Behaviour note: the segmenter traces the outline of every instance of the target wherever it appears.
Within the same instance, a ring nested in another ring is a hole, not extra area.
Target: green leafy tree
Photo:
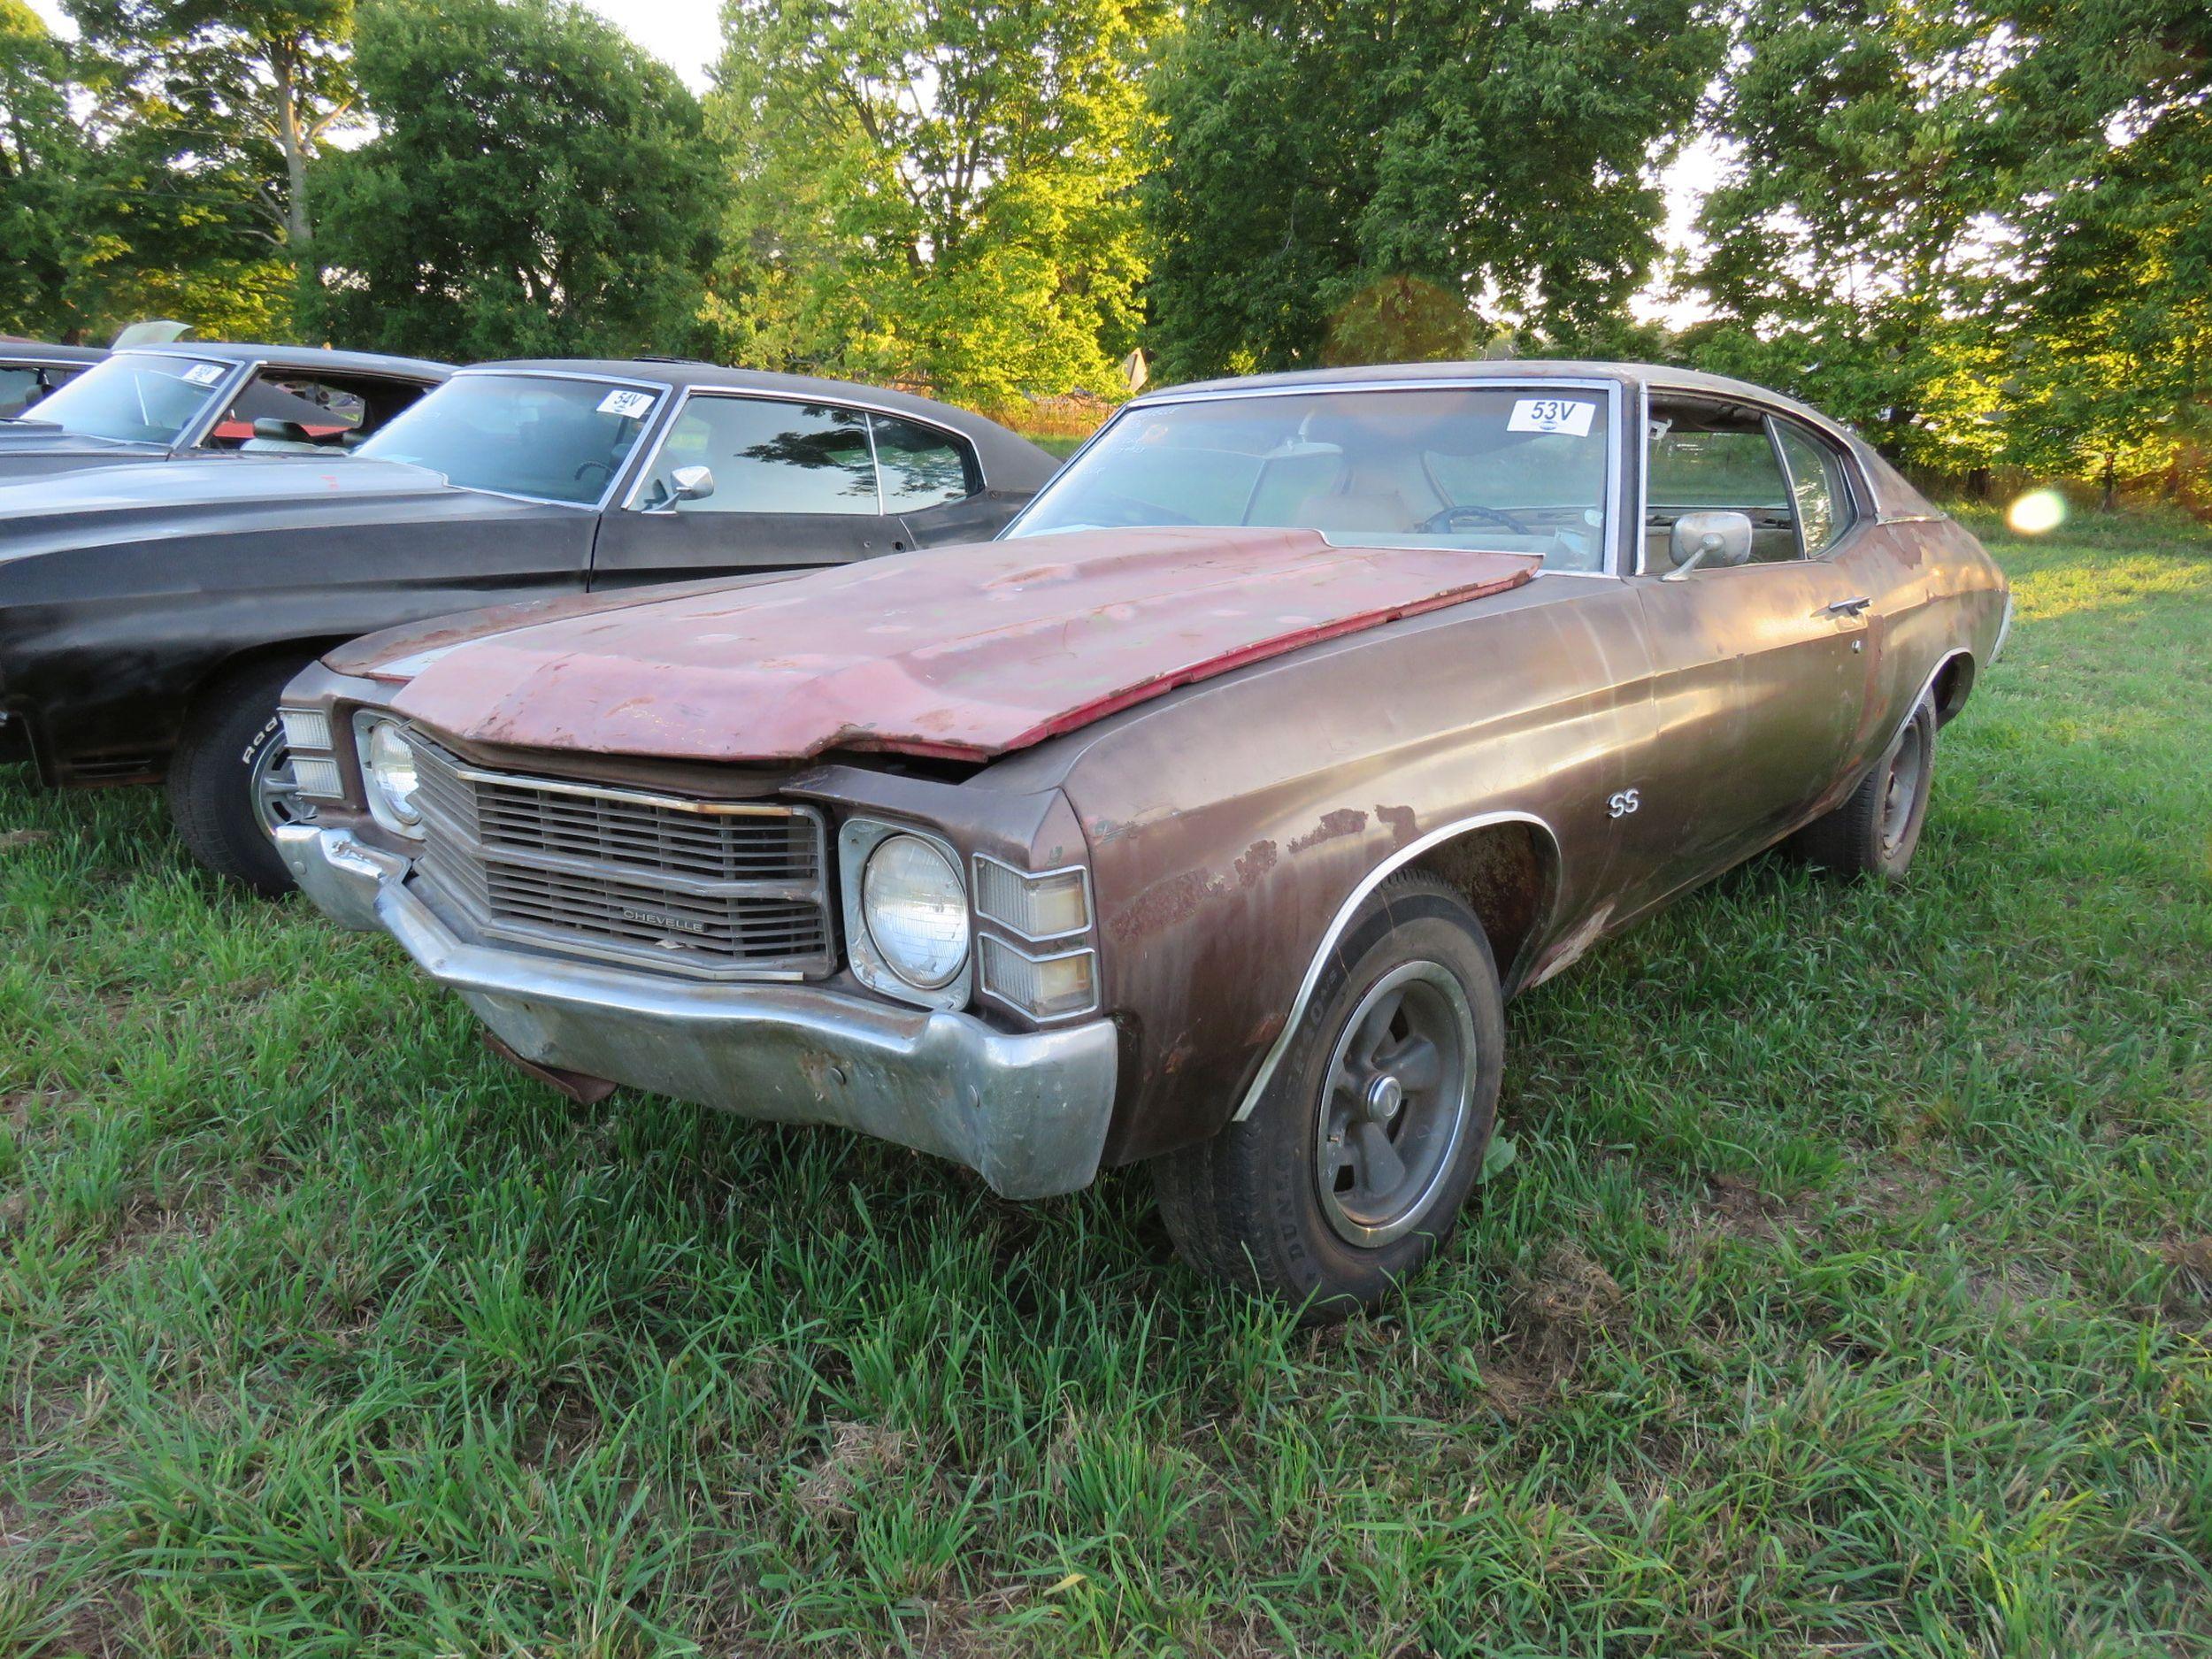
[[[329,134],[355,116],[357,99],[348,49],[354,21],[354,0],[70,0],[89,58],[110,104],[127,100],[142,149],[149,139],[164,147],[170,167],[207,181],[211,173],[254,204],[264,235],[304,261],[311,241],[308,167]]]
[[[2121,475],[2165,471],[2170,490],[2185,490],[2184,458],[2212,437],[2212,12],[2193,0],[2040,0],[2014,8],[2009,21],[2038,44],[2012,71],[2029,142],[2019,182],[2022,254],[2006,284],[2010,455],[2050,470],[2091,472],[2104,482],[2108,507]]]
[[[1656,170],[1686,134],[1724,42],[1692,0],[1199,0],[1154,82],[1164,130],[1146,198],[1156,248],[1149,296],[1163,373],[1170,377],[1330,361],[1475,354],[1502,328],[1518,331],[1529,349],[1562,349],[1614,336],[1655,254],[1663,210]]]
[[[993,406],[1025,392],[1117,388],[1116,361],[1135,343],[1142,266],[1135,188],[1143,161],[1146,115],[1141,60],[1163,14],[1154,0],[731,0],[713,114],[731,149],[734,193],[726,226],[722,318],[730,350],[751,361],[926,382],[947,396]]]
[[[1992,421],[1992,276],[2007,247],[2011,167],[2017,134],[2003,77],[2014,53],[1998,19],[1967,0],[1894,0],[1877,12],[1865,0],[1746,0],[1736,15],[1737,50],[1711,115],[1732,156],[1728,176],[1705,202],[1699,225],[1707,247],[1693,280],[1719,319],[1690,332],[1686,349],[1699,365],[1792,389],[1865,428],[1877,442],[1902,458],[1963,469],[1992,459],[2002,435]]]
[[[0,262],[0,331],[65,334],[79,326],[67,302],[68,271],[73,250],[82,139],[69,109],[70,81],[65,48],[21,0],[0,0],[0,242],[8,252]]]
[[[325,215],[316,252],[326,274],[317,313],[323,332],[352,343],[463,359],[515,355],[614,354],[689,348],[712,246],[715,170],[698,104],[668,70],[593,13],[552,0],[370,0],[361,7],[355,65],[378,137],[326,163]]]

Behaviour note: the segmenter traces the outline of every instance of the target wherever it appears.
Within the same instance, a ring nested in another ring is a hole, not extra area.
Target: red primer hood
[[[1518,586],[1536,572],[1536,557],[1455,549],[1336,548],[1310,530],[1100,530],[977,544],[881,558],[761,586],[703,592],[515,629],[462,646],[434,660],[395,700],[397,711],[458,738],[500,745],[717,761],[797,761],[833,749],[882,750],[978,761],[1037,743],[1180,686],[1311,643]]]

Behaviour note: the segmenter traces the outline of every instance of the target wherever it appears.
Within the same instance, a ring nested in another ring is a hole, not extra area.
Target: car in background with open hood
[[[244,455],[325,457],[365,440],[449,376],[449,365],[421,359],[311,348],[194,342],[133,347],[96,354],[97,361],[13,419],[0,420],[0,484],[92,467]]]
[[[849,383],[657,361],[542,361],[463,370],[353,449],[311,457],[260,456],[93,468],[0,488],[0,754],[30,758],[50,786],[168,782],[173,813],[191,849],[211,867],[265,891],[289,885],[268,834],[303,810],[275,712],[278,690],[301,666],[334,644],[370,631],[461,611],[714,576],[762,578],[996,533],[1058,465],[1053,457],[990,420],[934,401]]]

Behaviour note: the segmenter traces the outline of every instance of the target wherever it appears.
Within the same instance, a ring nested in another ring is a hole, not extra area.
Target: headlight
[[[965,963],[968,948],[969,918],[965,894],[956,866],[935,845],[914,834],[895,833],[881,841],[868,856],[862,877],[861,910],[870,939],[885,963],[898,977],[918,989],[933,990],[948,986]]]
[[[419,833],[420,815],[415,801],[419,780],[413,752],[397,722],[388,718],[365,718],[357,726],[358,746],[368,803],[378,823],[395,833],[411,836]]]

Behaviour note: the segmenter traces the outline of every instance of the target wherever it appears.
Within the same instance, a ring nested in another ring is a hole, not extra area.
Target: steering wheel
[[[606,479],[611,479],[613,469],[609,464],[595,460],[586,460],[579,465],[572,472],[572,477],[581,482],[588,472],[596,470]]]
[[[1448,534],[1456,527],[1459,518],[1470,517],[1494,524],[1519,535],[1533,535],[1538,533],[1509,512],[1474,503],[1463,503],[1446,507],[1425,520],[1420,526],[1421,532],[1432,534]]]

